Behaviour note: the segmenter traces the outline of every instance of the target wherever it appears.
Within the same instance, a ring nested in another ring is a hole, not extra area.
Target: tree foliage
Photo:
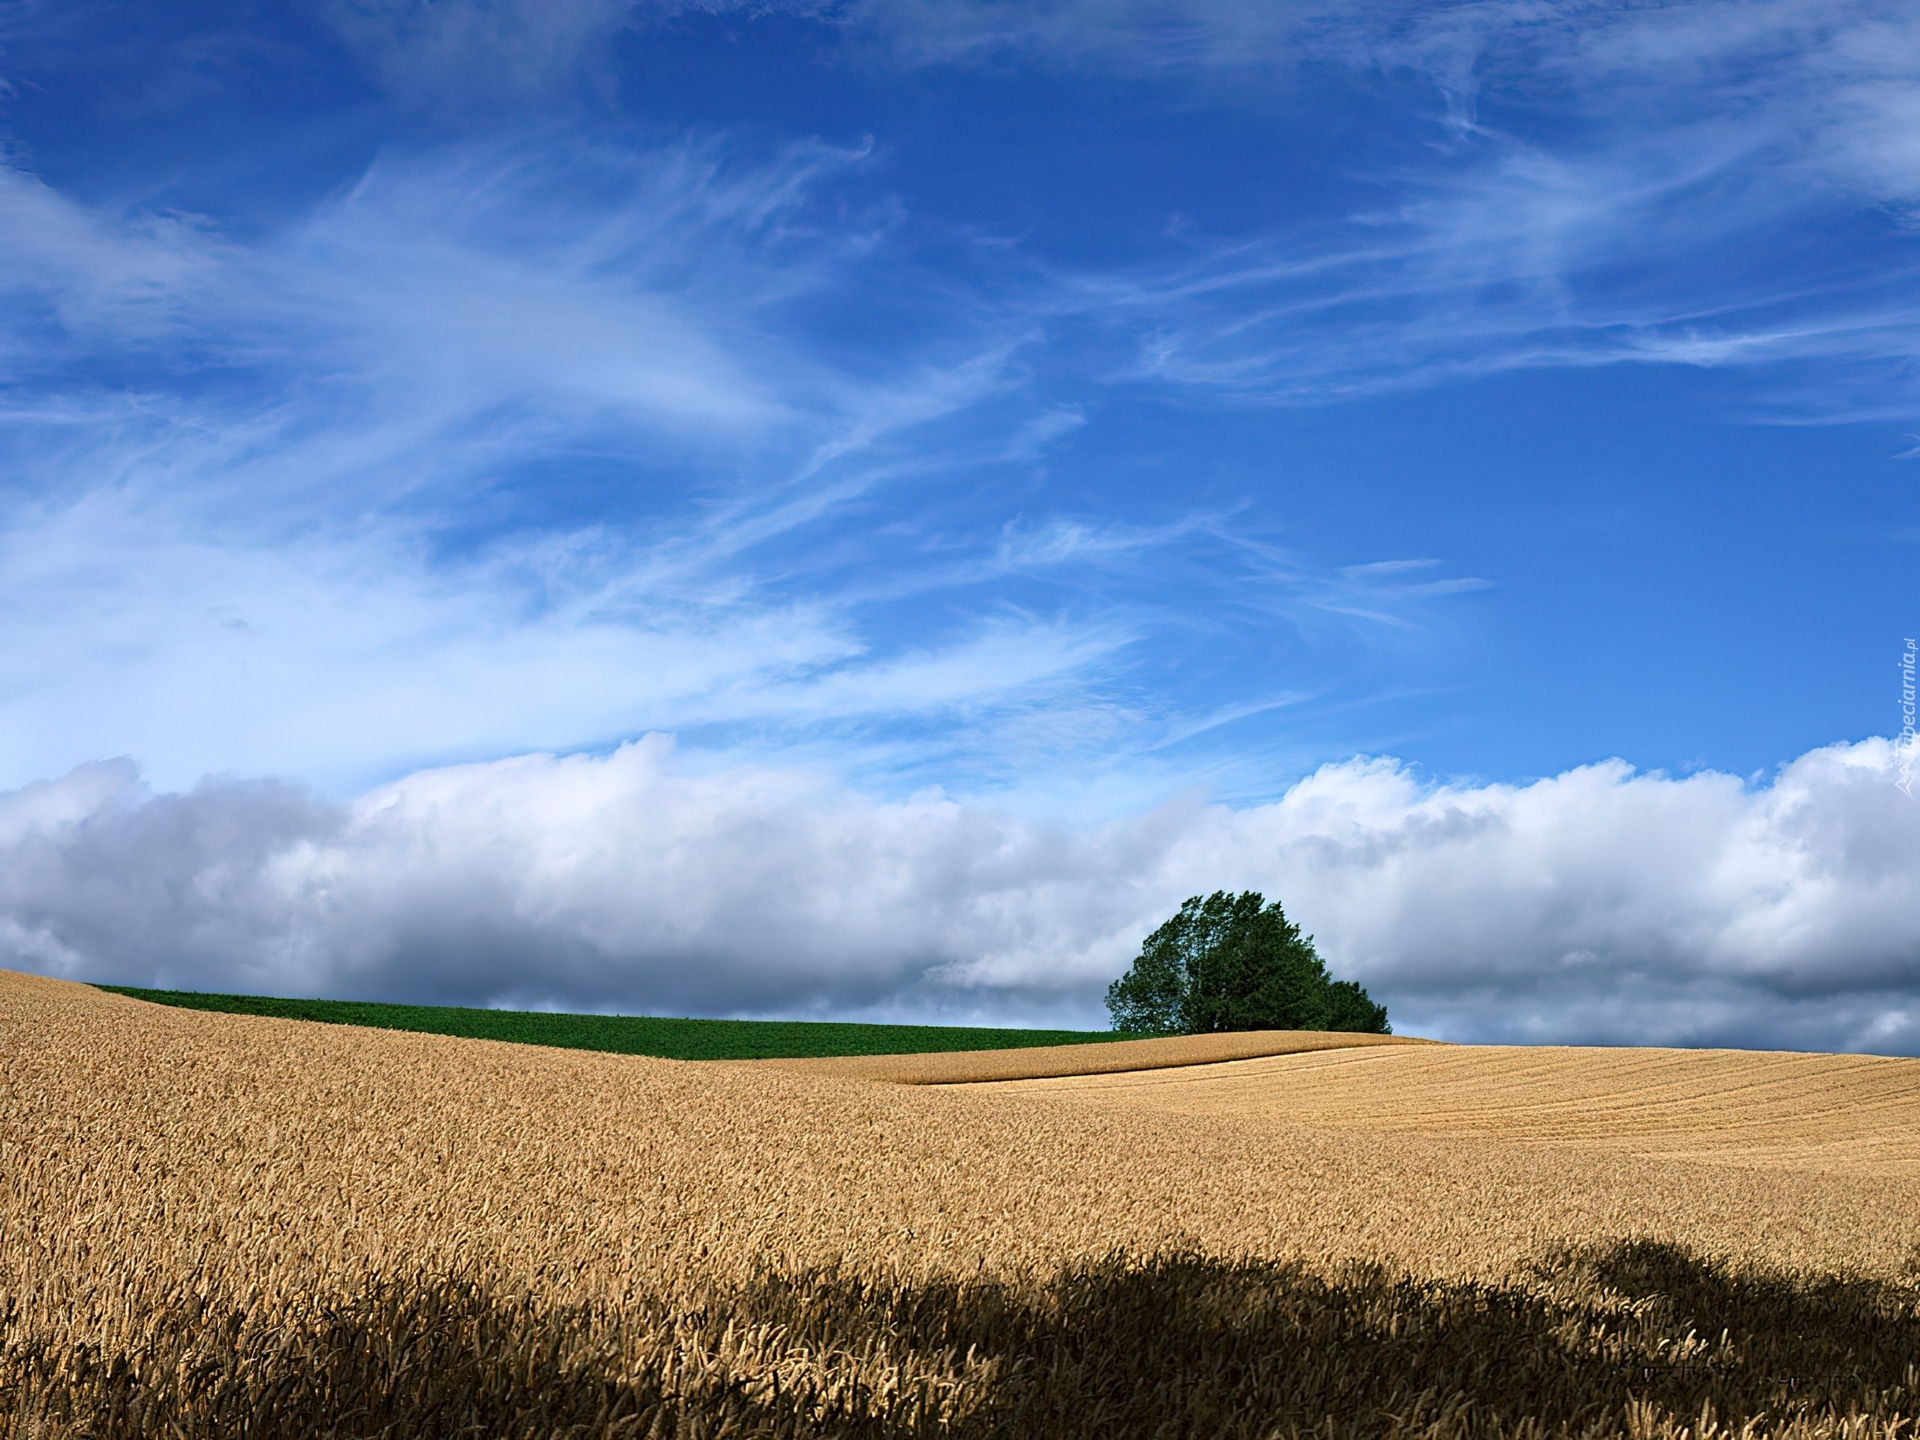
[[[1259,892],[1190,897],[1175,915],[1150,934],[1128,972],[1110,985],[1106,1001],[1116,1031],[1145,1036],[1279,1029],[1390,1033],[1386,1012],[1356,982],[1332,980],[1308,936],[1286,918],[1280,902],[1267,903]]]

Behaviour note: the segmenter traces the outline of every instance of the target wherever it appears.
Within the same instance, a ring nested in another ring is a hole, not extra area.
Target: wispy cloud
[[[322,0],[317,12],[361,55],[373,74],[391,92],[413,103],[475,107],[550,97],[554,91],[577,87],[605,89],[613,83],[603,55],[610,40],[654,7],[625,0],[456,0],[452,3],[423,3],[419,0]]]
[[[987,65],[1034,64],[1072,68],[1083,67],[1146,75],[1201,68],[1268,68],[1282,62],[1301,22],[1294,8],[1243,0],[1070,0],[1066,3],[1035,3],[1031,0],[966,0],[950,4],[930,4],[917,0],[854,0],[840,5],[795,5],[797,11],[816,14],[847,29],[859,42],[894,63],[917,65]]]
[[[1466,4],[1314,5],[1252,11],[1233,2],[1134,7],[1091,1],[1065,5],[865,6],[838,13],[843,22],[896,37],[896,58],[924,64],[1057,63],[1199,78],[1252,65],[1338,77],[1358,102],[1395,116],[1395,138],[1415,142],[1348,156],[1344,179],[1373,199],[1260,233],[1179,232],[1184,254],[1154,265],[1061,275],[1053,313],[1089,315],[1133,349],[1109,378],[1175,386],[1253,403],[1311,403],[1526,370],[1657,364],[1770,370],[1780,419],[1906,414],[1920,404],[1906,370],[1920,343],[1910,226],[1920,189],[1911,70],[1920,51],[1920,26],[1908,8],[1860,0],[1717,0],[1639,8],[1560,0]],[[1243,84],[1205,100],[1259,112],[1264,90]]]
[[[1070,290],[1084,311],[1135,341],[1134,359],[1111,378],[1211,390],[1243,401],[1306,403],[1473,379],[1509,371],[1652,364],[1767,369],[1786,376],[1814,362],[1827,366],[1835,385],[1803,378],[1804,399],[1783,414],[1856,405],[1862,386],[1878,390],[1892,407],[1920,405],[1904,381],[1904,362],[1920,349],[1920,311],[1909,301],[1915,265],[1891,231],[1885,261],[1865,268],[1846,260],[1782,284],[1781,272],[1756,264],[1756,251],[1798,246],[1793,227],[1813,214],[1793,176],[1776,177],[1768,196],[1729,201],[1714,192],[1743,184],[1746,161],[1704,156],[1679,173],[1636,173],[1619,154],[1552,160],[1522,142],[1496,136],[1471,142],[1478,162],[1449,177],[1404,177],[1405,203],[1282,238],[1194,243],[1191,259],[1131,274],[1081,277]]]
[[[302,769],[332,783],[422,758],[628,734],[668,716],[682,724],[732,697],[748,710],[867,649],[833,599],[769,591],[736,565],[876,483],[857,466],[886,435],[969,403],[976,362],[871,386],[823,366],[782,329],[781,306],[821,289],[860,236],[844,226],[808,228],[810,186],[859,158],[802,146],[754,167],[712,145],[667,145],[636,157],[563,145],[383,158],[360,182],[289,231],[246,247],[186,218],[94,214],[11,171],[4,206],[27,263],[8,271],[15,375],[0,434],[12,457],[3,588],[17,688],[0,712],[15,757],[43,766],[81,715],[99,754],[136,739],[160,768]],[[165,348],[115,392],[92,377],[163,341]],[[567,490],[597,486],[589,520]],[[768,471],[815,483],[765,486]]]
[[[830,358],[807,322],[808,306],[855,304],[885,268],[894,210],[857,181],[866,153],[799,144],[753,160],[721,136],[622,150],[547,136],[383,155],[354,183],[281,230],[241,241],[205,219],[84,207],[14,170],[4,198],[24,259],[3,285],[15,366],[0,425],[9,465],[0,540],[0,622],[16,683],[0,700],[0,731],[17,778],[59,772],[85,757],[135,751],[164,785],[212,771],[300,774],[337,794],[418,765],[538,748],[604,745],[658,727],[805,746],[840,736],[837,761],[1003,784],[1023,757],[1069,749],[1109,766],[1190,726],[1176,698],[1126,699],[1141,639],[1188,623],[1156,585],[1197,537],[1237,559],[1202,582],[1275,615],[1323,584],[1308,565],[1272,565],[1204,516],[1137,524],[926,507],[955,477],[1032,467],[1083,424],[1081,411],[1025,395],[1025,364],[1041,344],[1030,305],[992,308],[891,288],[892,307],[922,305],[919,341],[881,333]],[[1035,588],[1019,599],[994,587],[1014,575]]]

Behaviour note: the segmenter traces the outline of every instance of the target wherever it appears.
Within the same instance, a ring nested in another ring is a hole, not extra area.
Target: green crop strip
[[[694,1019],[554,1013],[215,994],[101,985],[100,990],[160,1004],[212,1012],[260,1016],[682,1060],[722,1060],[934,1053],[1058,1045],[1113,1040],[1112,1032],[818,1022]]]

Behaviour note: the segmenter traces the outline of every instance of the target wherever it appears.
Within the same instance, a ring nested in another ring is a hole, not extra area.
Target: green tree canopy
[[[1175,915],[1149,935],[1128,972],[1110,985],[1106,999],[1115,1031],[1144,1036],[1273,1029],[1390,1033],[1385,1007],[1374,1003],[1356,982],[1332,980],[1308,936],[1286,918],[1280,902],[1267,903],[1259,892],[1190,897]]]

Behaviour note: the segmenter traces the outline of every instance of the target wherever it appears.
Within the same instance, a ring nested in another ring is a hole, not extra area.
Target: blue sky
[[[349,830],[419,778],[549,754],[610,762],[641,737],[670,735],[684,784],[790,773],[879,815],[937,803],[1082,839],[1191,803],[1237,825],[1323,770],[1388,756],[1418,795],[1504,793],[1617,758],[1668,785],[1732,775],[1760,806],[1780,765],[1899,731],[1897,654],[1914,629],[1920,429],[1920,25],[1906,6],[1820,0],[1246,5],[1229,0],[683,5],[588,0],[164,6],[17,1],[0,7],[0,629],[0,781],[26,813],[58,784],[79,786],[62,823],[269,784]],[[1098,1018],[1094,974],[1187,880],[1178,866],[1065,946],[1061,970],[1003,937],[962,954],[916,940],[859,994],[801,980],[686,999],[710,1011],[932,1009]],[[514,941],[485,981],[430,969],[399,939],[354,973],[339,946],[282,917],[258,928],[315,970],[246,972],[314,986],[643,1007],[648,980],[548,985],[541,940]],[[160,974],[132,943],[84,942],[54,900],[22,889],[11,902],[17,963],[69,973]],[[923,985],[995,947],[1024,955],[1021,988],[936,1001]],[[709,944],[692,918],[668,941],[594,940],[661,966]],[[1910,909],[1860,952],[1920,976]],[[1217,867],[1279,889],[1293,873],[1256,848]],[[284,866],[295,828],[251,837],[248,864]],[[1903,864],[1918,833],[1890,783],[1884,799]],[[841,884],[792,860],[770,887]],[[1335,930],[1329,948],[1363,974],[1371,953]],[[108,760],[123,766],[98,794],[72,776]],[[1572,941],[1514,940],[1544,965]],[[550,895],[523,910],[585,915]]]

